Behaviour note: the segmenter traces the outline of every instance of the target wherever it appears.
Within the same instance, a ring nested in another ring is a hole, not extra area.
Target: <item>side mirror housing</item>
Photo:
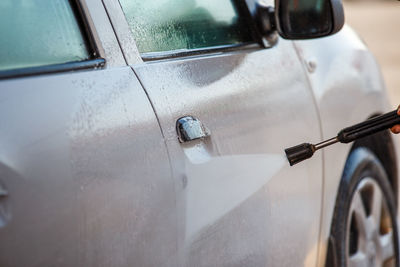
[[[280,36],[286,39],[309,39],[331,35],[339,31],[344,26],[344,12],[341,0],[275,0],[275,20],[276,28]]]

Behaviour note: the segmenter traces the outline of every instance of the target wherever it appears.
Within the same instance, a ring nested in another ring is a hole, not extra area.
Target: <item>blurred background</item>
[[[400,104],[400,1],[396,0],[344,0],[345,14],[346,23],[356,30],[361,37],[375,56],[381,67],[391,103],[394,109]]]

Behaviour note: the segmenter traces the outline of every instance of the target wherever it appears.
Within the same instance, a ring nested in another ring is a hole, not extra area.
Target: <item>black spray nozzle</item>
[[[291,167],[292,166],[304,160],[312,157],[315,151],[315,146],[309,143],[304,143],[299,145],[285,149],[285,152]]]
[[[315,144],[305,143],[285,149],[285,152],[288,160],[290,164],[290,166],[292,166],[302,161],[312,157],[315,151],[316,151],[324,147],[328,146],[337,142],[339,142],[339,138],[335,137],[314,145]]]

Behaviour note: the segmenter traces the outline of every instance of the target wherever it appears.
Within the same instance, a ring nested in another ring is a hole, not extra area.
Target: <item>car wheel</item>
[[[333,219],[331,233],[331,246],[333,246],[333,262],[327,263],[327,265],[334,266],[344,266],[351,267],[362,266],[366,267],[373,266],[398,266],[399,262],[398,253],[398,234],[396,220],[396,202],[386,172],[379,161],[372,152],[364,148],[358,148],[352,151],[346,164],[340,186]]]

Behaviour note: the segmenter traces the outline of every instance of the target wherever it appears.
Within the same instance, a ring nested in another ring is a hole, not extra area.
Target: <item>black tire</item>
[[[367,259],[366,267],[371,266],[385,266],[382,262],[389,253],[393,247],[393,255],[386,259],[387,266],[399,266],[398,239],[398,232],[396,220],[396,204],[392,189],[388,180],[387,175],[382,165],[374,154],[367,149],[363,148],[358,148],[352,151],[346,163],[339,189],[333,218],[326,266],[332,266],[349,267],[354,265],[359,260],[363,262]],[[393,245],[377,245],[382,244],[382,240],[391,240]],[[375,226],[370,222],[376,222]],[[380,188],[382,195],[378,192]]]

